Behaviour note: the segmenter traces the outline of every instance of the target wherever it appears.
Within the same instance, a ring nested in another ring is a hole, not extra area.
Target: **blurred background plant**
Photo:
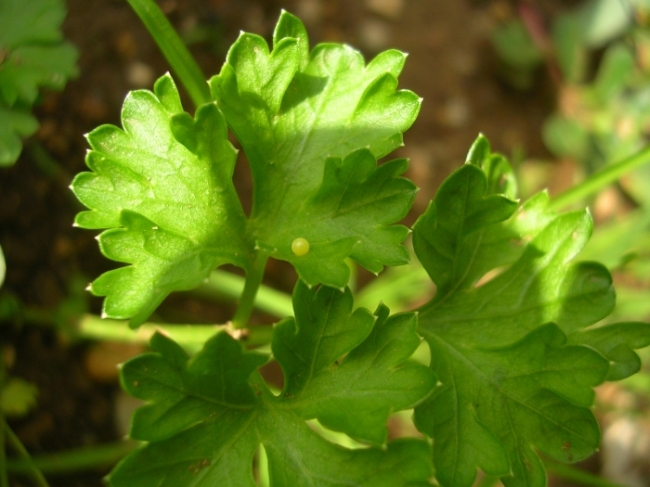
[[[528,160],[517,167],[525,193],[551,185],[561,175],[558,187],[562,189],[594,179],[594,175],[610,173],[616,165],[628,161],[628,169],[617,179],[579,202],[590,206],[597,224],[591,240],[580,256],[583,260],[600,260],[612,270],[617,294],[617,307],[607,321],[648,321],[650,313],[650,165],[644,163],[650,158],[647,146],[650,141],[650,3],[646,0],[589,0],[570,11],[562,13],[547,24],[533,1],[517,3],[518,18],[510,20],[493,31],[491,42],[501,61],[501,74],[505,82],[519,90],[529,90],[533,85],[541,69],[546,69],[556,89],[556,110],[543,122],[542,133],[544,143],[556,161]],[[646,459],[650,452],[650,429],[648,425],[650,398],[649,350],[641,351],[645,365],[640,373],[619,384],[608,384],[600,389],[601,413],[607,417],[604,438],[603,472],[608,478],[630,486],[649,486],[650,472]]]

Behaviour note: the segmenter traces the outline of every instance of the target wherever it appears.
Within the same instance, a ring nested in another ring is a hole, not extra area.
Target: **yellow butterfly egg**
[[[294,254],[299,257],[305,255],[309,252],[310,246],[309,242],[305,238],[299,237],[294,240],[291,245],[291,249]]]

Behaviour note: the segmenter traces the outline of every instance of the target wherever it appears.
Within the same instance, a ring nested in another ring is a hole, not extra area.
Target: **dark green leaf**
[[[490,163],[498,160],[484,150],[481,157],[469,157],[473,163],[458,170],[443,183],[434,201],[414,227],[414,251],[438,287],[436,295],[419,310],[419,330],[431,346],[431,366],[444,385],[424,404],[416,408],[417,427],[434,438],[434,460],[438,480],[447,487],[470,487],[479,468],[503,481],[508,486],[545,486],[546,476],[535,449],[560,461],[577,461],[595,452],[599,442],[599,429],[590,409],[594,396],[592,388],[604,380],[610,367],[603,346],[596,346],[596,336],[576,333],[610,314],[615,298],[610,273],[600,264],[571,262],[589,239],[593,224],[586,210],[557,215],[548,209],[548,195],[539,193],[515,211],[515,203],[499,193],[512,190],[512,186],[489,183],[501,179],[491,176],[496,167]],[[630,330],[630,340],[639,345],[641,330]],[[603,336],[603,341],[614,347],[617,343]]]
[[[131,437],[149,442],[124,459],[109,476],[109,484],[118,487],[255,486],[253,459],[259,447],[263,447],[268,457],[271,487],[320,486],[425,487],[431,474],[430,449],[425,441],[411,439],[392,442],[383,448],[346,449],[328,442],[306,424],[306,420],[317,416],[325,425],[384,444],[387,417],[390,413],[419,403],[429,395],[435,383],[435,377],[429,368],[406,361],[420,341],[415,332],[415,318],[412,313],[389,317],[387,308],[379,308],[376,319],[365,310],[352,311],[351,294],[330,288],[310,289],[299,283],[294,296],[296,321],[289,319],[277,326],[273,349],[286,374],[285,388],[279,396],[272,395],[254,369],[268,359],[262,355],[243,351],[242,346],[224,332],[213,337],[196,356],[189,358],[176,343],[158,334],[152,340],[153,352],[132,359],[122,367],[122,385],[131,394],[148,402],[134,416]]]
[[[641,360],[634,350],[650,346],[650,324],[634,322],[631,323],[617,323],[591,329],[578,331],[568,336],[568,343],[583,344],[592,347],[609,360],[609,369],[606,380],[611,381],[621,380],[634,374],[640,370]]]
[[[351,315],[352,297],[348,289],[341,297],[335,289],[322,287],[317,293],[310,292],[303,284],[298,284],[294,297],[294,308],[301,311],[277,326],[274,336],[273,354],[282,366],[286,377],[283,395],[298,403],[302,415],[309,418],[318,418],[323,425],[361,440],[383,445],[386,440],[386,421],[393,411],[411,408],[428,394],[436,384],[435,376],[427,368],[415,363],[403,362],[415,352],[420,341],[415,332],[417,321],[414,314],[408,313],[388,317],[388,308],[381,306],[374,317],[364,309],[358,309]],[[327,310],[321,314],[314,313],[317,308]],[[357,347],[346,356],[351,347]]]
[[[441,297],[451,292],[473,286],[482,275],[474,270],[474,259],[477,249],[482,243],[484,228],[509,218],[516,209],[517,203],[501,195],[488,193],[487,179],[482,169],[473,164],[466,164],[445,181],[438,191],[436,198],[414,226],[414,246],[419,259],[437,286]]]

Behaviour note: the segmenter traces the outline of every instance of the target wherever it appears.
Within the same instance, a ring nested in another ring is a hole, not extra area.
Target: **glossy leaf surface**
[[[76,224],[90,229],[110,228],[99,237],[102,252],[113,260],[133,264],[102,274],[91,286],[92,293],[106,297],[103,311],[108,317],[120,319],[131,318],[134,325],[143,322],[170,291],[195,288],[216,267],[224,263],[233,263],[245,268],[251,248],[242,238],[245,218],[231,180],[236,152],[228,140],[226,123],[215,104],[206,104],[199,108],[195,118],[182,111],[178,92],[171,78],[168,74],[158,80],[153,93],[145,90],[133,92],[126,99],[122,113],[123,129],[108,125],[101,126],[87,136],[92,148],[85,159],[92,172],[80,173],[73,182],[73,190],[82,203],[91,210],[77,215]]]
[[[420,100],[413,92],[396,90],[397,78],[404,64],[405,55],[395,50],[383,52],[366,65],[360,53],[346,45],[321,43],[310,54],[307,34],[298,19],[284,11],[277,25],[271,51],[262,37],[243,33],[232,47],[221,73],[210,81],[212,93],[244,148],[251,167],[254,185],[254,204],[248,231],[259,246],[268,249],[272,256],[292,263],[303,280],[311,284],[321,283],[342,288],[347,284],[349,271],[343,260],[349,256],[371,271],[378,272],[385,266],[408,263],[408,253],[401,243],[408,233],[405,227],[391,225],[404,217],[411,205],[415,194],[415,185],[398,176],[406,170],[406,161],[393,161],[377,167],[376,160],[402,145],[402,134],[413,122],[419,110]],[[309,240],[310,250],[304,257],[291,253],[291,244],[298,236]]]
[[[299,283],[294,295],[295,320],[289,319],[278,325],[273,344],[274,354],[285,372],[285,388],[277,397],[268,390],[255,369],[268,359],[264,355],[243,351],[242,345],[223,332],[209,340],[201,352],[190,359],[176,343],[158,334],[152,340],[153,352],[136,357],[124,365],[122,371],[123,387],[131,394],[148,402],[134,415],[131,437],[149,442],[123,460],[109,477],[109,485],[122,487],[247,486],[255,486],[253,458],[261,445],[268,456],[270,486],[425,486],[431,474],[430,450],[426,442],[414,439],[393,441],[384,448],[345,449],[329,442],[307,426],[305,420],[315,418],[335,429],[384,444],[388,415],[395,410],[413,407],[429,395],[437,380],[428,367],[406,361],[419,343],[413,314],[389,316],[386,308],[379,308],[377,318],[362,308],[352,312],[351,294],[329,288],[309,289]],[[387,383],[377,381],[382,374],[387,376]]]
[[[433,437],[437,479],[447,487],[470,487],[478,469],[500,478],[506,486],[545,486],[546,474],[535,450],[559,461],[574,462],[595,453],[599,443],[599,428],[590,408],[595,397],[592,388],[607,378],[621,378],[609,356],[616,355],[629,366],[633,348],[644,346],[646,329],[632,327],[616,343],[598,331],[581,333],[611,312],[615,299],[610,273],[600,264],[572,260],[588,241],[593,221],[585,210],[557,216],[547,208],[548,198],[543,192],[517,208],[511,188],[493,183],[510,178],[508,165],[501,163],[495,176],[494,156],[481,136],[470,152],[467,163],[444,182],[431,205],[414,227],[414,245],[416,254],[438,288],[434,298],[419,310],[419,330],[431,347],[431,366],[443,384],[426,403],[416,408],[416,423],[420,430]],[[602,344],[605,340],[612,349],[619,343],[618,355]]]

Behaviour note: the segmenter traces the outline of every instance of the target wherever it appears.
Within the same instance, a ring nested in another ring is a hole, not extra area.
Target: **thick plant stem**
[[[269,254],[258,249],[256,255],[246,276],[246,280],[243,292],[241,296],[238,308],[232,321],[233,328],[238,329],[246,328],[254,306],[256,295],[261,284]]]
[[[226,297],[236,299],[240,297],[244,289],[246,280],[242,277],[228,272],[216,270],[212,272],[208,280],[198,288],[191,293],[213,299]],[[277,317],[282,318],[293,315],[292,301],[291,296],[261,284],[259,288],[253,305],[258,309]]]
[[[558,210],[579,202],[589,196],[593,195],[609,184],[613,183],[626,173],[646,163],[650,162],[650,145],[635,154],[617,163],[608,166],[604,169],[588,178],[584,181],[552,199],[550,205],[551,209]]]
[[[164,14],[153,0],[128,0],[129,4],[140,18],[161,50],[174,71],[189,94],[196,107],[211,101],[209,89],[206,79],[198,65]]]
[[[216,324],[212,325],[182,324],[173,325],[150,323],[143,324],[136,330],[131,330],[126,326],[124,321],[106,319],[90,314],[86,314],[81,317],[78,326],[79,336],[86,339],[107,340],[138,344],[147,344],[154,333],[159,330],[171,338],[188,351],[193,352],[200,350],[206,341],[220,331],[227,331],[231,328],[227,325]],[[271,342],[272,326],[255,326],[250,328],[245,343],[250,346],[266,345]]]
[[[7,443],[11,444],[12,448],[18,453],[20,457],[27,461],[31,461],[31,457],[27,450],[19,439],[4,421],[3,428],[7,439]],[[48,483],[41,471],[33,465],[31,465],[27,472],[32,478],[38,487],[49,487]]]

